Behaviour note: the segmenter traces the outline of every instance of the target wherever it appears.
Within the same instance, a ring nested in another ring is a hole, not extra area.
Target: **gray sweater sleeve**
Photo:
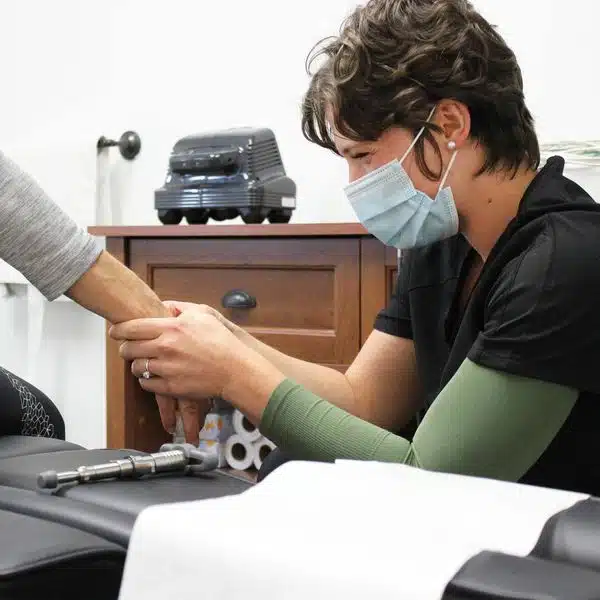
[[[33,178],[24,172],[11,160],[0,152],[0,257],[20,272],[49,300],[53,300],[68,290],[95,262],[102,250],[96,240],[74,222],[40,187]]]

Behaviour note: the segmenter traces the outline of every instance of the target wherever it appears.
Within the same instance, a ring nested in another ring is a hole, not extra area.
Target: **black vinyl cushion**
[[[213,498],[240,493],[252,486],[250,482],[216,471],[194,476],[184,476],[180,474],[169,474],[136,480],[109,480],[65,487],[58,491],[57,495],[88,503],[117,509],[122,512],[135,515],[144,508],[153,504]],[[37,477],[40,472],[52,469],[58,471],[71,470],[83,465],[103,463],[132,454],[142,454],[132,450],[66,450],[43,454],[32,454],[0,460],[0,486],[15,487],[23,489],[37,490]]]
[[[241,493],[253,485],[249,482],[218,471],[192,476],[169,474],[134,480],[109,480],[65,486],[52,494],[37,489],[37,477],[40,472],[48,470],[72,470],[82,465],[92,465],[139,453],[131,450],[67,450],[48,453],[19,456],[0,460],[0,508],[34,516],[39,516],[98,535],[126,547],[137,515],[149,505],[215,498]]]
[[[64,450],[71,450],[82,449],[82,447],[76,444],[62,440],[51,438],[28,436],[12,435],[14,436],[0,436],[0,459],[30,454],[45,453],[54,452]]]
[[[600,596],[600,573],[573,565],[558,562],[542,560],[531,556],[519,557],[493,552],[482,552],[465,563],[446,588],[441,600],[598,600]]]
[[[115,508],[106,508],[30,490],[0,486],[0,509],[20,514],[27,515],[65,525],[96,535],[119,545],[125,549],[128,545],[130,537],[137,515],[128,515]]]
[[[65,491],[64,495],[70,499],[76,500],[109,508],[117,506],[119,511],[129,515],[135,516],[144,508],[150,505],[177,502],[182,502],[221,497],[238,494],[248,489],[252,484],[246,481],[218,472],[211,472],[205,474],[192,476],[168,475],[141,480],[109,481],[73,487]]]
[[[192,476],[176,473],[133,480],[109,480],[65,486],[53,492],[37,489],[37,479],[40,472],[50,470],[72,470],[83,465],[93,465],[140,453],[132,450],[86,450],[72,444],[40,438],[3,440],[6,454],[0,461],[0,561],[0,598],[14,600],[34,598],[56,598],[62,600],[117,600],[126,551],[136,519],[141,510],[150,505],[213,498],[240,493],[252,486],[250,482],[218,471]]]
[[[65,600],[84,598],[101,599],[117,598],[125,557],[124,549],[99,537],[66,526],[20,514],[0,510],[0,531],[3,542],[0,546],[0,597],[4,599],[19,600],[27,598],[58,598]]]
[[[600,571],[600,498],[590,498],[581,501],[566,509],[552,516],[545,525],[532,554],[541,558],[569,563],[594,569]]]

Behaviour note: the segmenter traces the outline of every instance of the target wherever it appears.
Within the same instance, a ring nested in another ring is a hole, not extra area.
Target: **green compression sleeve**
[[[385,430],[351,415],[289,380],[284,381],[274,392],[262,416],[260,427],[262,433],[283,449],[302,459],[331,461],[340,458],[404,463],[430,470],[516,481],[533,465],[550,443],[566,420],[578,397],[576,390],[555,384],[493,370],[476,364],[467,359],[437,397],[416,432],[412,443]]]

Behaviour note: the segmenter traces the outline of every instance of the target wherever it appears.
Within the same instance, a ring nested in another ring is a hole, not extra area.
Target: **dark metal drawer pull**
[[[224,308],[233,309],[248,309],[255,308],[257,305],[256,299],[250,294],[242,290],[231,290],[224,295],[221,302]]]

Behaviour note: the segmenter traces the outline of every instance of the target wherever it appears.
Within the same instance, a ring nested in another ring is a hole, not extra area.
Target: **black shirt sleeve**
[[[391,297],[386,307],[379,312],[375,321],[374,328],[379,331],[398,337],[409,339],[413,338],[408,290],[409,286],[411,263],[411,255],[410,251],[403,251],[400,256],[398,268],[398,274],[396,284]]]
[[[600,383],[598,358],[600,350],[600,246],[592,230],[583,236],[565,223],[549,218],[545,229],[529,248],[506,264],[487,294],[484,313],[484,325],[469,353],[471,360],[484,366],[575,388],[581,391],[600,393]]]

